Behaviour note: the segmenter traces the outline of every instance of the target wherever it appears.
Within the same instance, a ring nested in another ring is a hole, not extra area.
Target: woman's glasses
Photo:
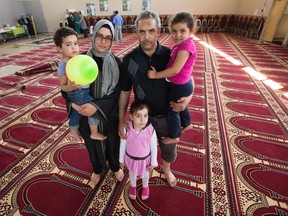
[[[112,42],[113,38],[112,35],[110,35],[104,36],[104,35],[100,33],[96,33],[96,40],[103,42],[101,41],[105,40],[105,42]]]

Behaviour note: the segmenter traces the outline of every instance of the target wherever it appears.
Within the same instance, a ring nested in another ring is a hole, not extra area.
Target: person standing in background
[[[81,28],[81,33],[85,34],[84,35],[84,38],[87,38],[88,36],[87,29],[87,25],[85,20],[81,12],[79,12],[80,18],[79,22],[77,23],[80,24]]]
[[[113,19],[113,23],[115,27],[115,39],[116,43],[120,42],[121,44],[122,40],[122,26],[124,22],[123,18],[122,17],[116,9],[115,14],[115,15]]]
[[[79,21],[80,21],[80,17],[78,12],[74,12],[74,25],[75,31],[79,34],[81,34],[80,26]]]
[[[110,18],[110,20],[114,27],[115,29],[115,26],[113,22],[113,20],[115,16],[115,11],[113,11],[113,13]]]
[[[69,17],[67,18],[68,26],[69,27],[73,29],[74,30],[75,30],[74,23],[74,16],[72,12],[69,12]]]

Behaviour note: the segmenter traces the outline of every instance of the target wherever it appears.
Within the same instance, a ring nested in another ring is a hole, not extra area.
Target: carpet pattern
[[[112,172],[108,170],[103,173],[99,184],[93,188],[90,181],[92,171],[84,144],[72,142],[67,138],[68,128],[64,98],[59,95],[58,79],[55,71],[50,67],[50,71],[17,75],[1,78],[1,83],[9,84],[24,83],[26,87],[5,94],[5,89],[0,101],[0,129],[2,136],[0,143],[0,215],[200,215],[288,215],[288,171],[287,149],[288,131],[288,98],[287,94],[288,66],[288,51],[278,46],[270,44],[258,44],[257,41],[228,34],[212,33],[208,34],[197,34],[195,43],[197,47],[198,55],[193,73],[196,87],[189,109],[191,113],[193,129],[184,133],[178,145],[178,156],[171,169],[179,181],[175,188],[170,188],[166,182],[159,155],[159,167],[152,172],[149,183],[151,195],[145,202],[140,199],[142,183],[139,179],[137,186],[137,200],[131,201],[128,196],[129,182],[127,171],[123,183],[117,182]],[[59,60],[59,55],[42,45],[37,51],[26,54],[19,54],[22,58],[8,56],[0,60],[1,65],[8,65],[10,60],[14,63],[34,61],[32,65],[27,64],[27,71],[39,70],[39,61],[32,60],[38,56],[30,53],[41,53],[51,55],[45,63]],[[122,44],[113,44],[113,52],[121,58],[137,45],[136,34],[125,34]],[[168,34],[162,34],[159,39],[162,44],[171,47],[173,43]],[[275,90],[268,85],[272,80],[283,87]],[[83,39],[83,52],[90,46],[90,41]],[[254,76],[251,70],[266,75],[260,79]],[[211,45],[217,49],[212,50]]]

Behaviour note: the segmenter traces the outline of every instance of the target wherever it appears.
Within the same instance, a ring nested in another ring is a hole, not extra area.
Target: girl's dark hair
[[[146,108],[148,109],[148,113],[149,111],[149,106],[145,103],[141,101],[137,100],[135,100],[131,105],[130,109],[130,113],[131,115],[135,113],[139,110],[141,110],[145,108]]]
[[[179,12],[181,13],[177,13],[173,18],[170,24],[170,27],[174,25],[174,24],[181,23],[187,23],[187,27],[191,30],[193,29],[194,25],[194,20],[191,14],[186,12]]]
[[[73,35],[75,35],[77,38],[77,32],[72,29],[73,28],[66,27],[62,27],[58,29],[57,30],[54,34],[53,39],[56,46],[62,47],[63,39],[68,36]]]

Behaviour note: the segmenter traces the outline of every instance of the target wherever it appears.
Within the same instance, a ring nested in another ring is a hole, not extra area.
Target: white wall
[[[238,8],[240,0],[204,0],[200,1],[186,0],[167,0],[163,1],[157,0],[152,0],[152,10],[160,14],[173,14],[177,12],[184,11],[189,12],[194,15],[204,14],[233,14],[237,13]],[[228,4],[226,3],[229,2]]]
[[[17,1],[13,0],[1,0],[0,5],[1,3],[0,10],[0,28],[2,27],[4,23],[7,23],[11,25],[12,26],[16,24],[17,20],[21,18],[21,15],[26,13],[22,2]]]
[[[43,14],[43,10],[40,1],[23,1],[23,5],[27,14],[32,14],[33,16],[37,32],[48,32],[48,30],[46,20]]]
[[[24,13],[29,13],[34,14],[37,31],[41,33],[46,32],[55,32],[59,25],[60,21],[64,22],[64,17],[66,9],[74,9],[79,11],[83,9],[86,14],[86,3],[95,3],[96,15],[106,16],[111,16],[114,10],[118,10],[121,15],[138,15],[142,10],[142,0],[131,0],[131,11],[122,11],[122,0],[108,0],[108,12],[100,12],[99,4],[99,0],[1,0],[0,15],[0,25],[6,22],[10,23],[11,25],[15,25],[18,18]],[[251,15],[255,15],[255,11],[257,11],[257,16],[263,15],[265,18],[268,14],[273,0],[204,0],[200,1],[186,0],[152,0],[152,10],[159,14],[174,14],[181,11],[186,11],[192,13],[193,15],[206,14],[232,14]],[[261,13],[261,9],[265,9],[263,13]]]
[[[269,13],[271,7],[273,3],[273,0],[241,0],[239,6],[238,10],[238,14],[243,15],[249,15],[262,16],[267,17]]]
[[[282,17],[281,21],[279,22],[279,26],[275,34],[275,38],[284,38],[285,36],[288,32],[288,4],[287,4],[284,14]]]
[[[41,0],[44,15],[46,18],[49,32],[54,32],[57,28],[59,22],[64,20],[65,9],[84,10],[86,14],[86,3],[95,3],[96,15],[106,16],[111,16],[114,10],[118,10],[121,15],[135,15],[139,14],[142,10],[142,0],[131,0],[131,11],[122,11],[122,0],[108,0],[108,11],[104,12],[100,11],[99,4],[99,0],[69,0],[69,4],[67,4],[67,1],[53,0]],[[163,1],[157,0],[152,0],[151,9],[155,12],[159,14],[173,14],[180,11],[186,11],[192,13],[193,15],[202,14],[236,14],[239,7],[239,2],[242,0],[207,0],[197,1],[177,0],[175,3],[175,0],[167,0]],[[229,1],[229,4],[226,2]]]

